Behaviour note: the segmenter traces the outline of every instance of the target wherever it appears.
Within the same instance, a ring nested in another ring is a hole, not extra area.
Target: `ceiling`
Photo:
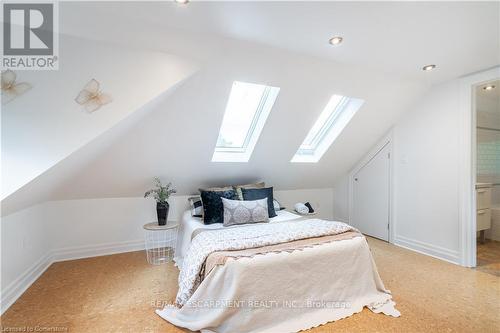
[[[500,2],[291,2],[243,2],[209,2],[193,1],[184,6],[170,1],[151,2],[141,1],[137,2],[70,2],[61,4],[61,29],[69,33],[96,38],[105,38],[120,35],[129,37],[127,43],[131,44],[151,39],[157,47],[170,41],[165,37],[175,29],[190,33],[201,40],[216,36],[254,42],[340,62],[376,69],[382,72],[431,83],[441,82],[500,64]],[[345,39],[341,46],[333,47],[328,44],[328,39],[337,34]],[[428,64],[437,64],[437,69],[432,72],[422,72],[421,67]],[[140,38],[130,37],[139,34]]]

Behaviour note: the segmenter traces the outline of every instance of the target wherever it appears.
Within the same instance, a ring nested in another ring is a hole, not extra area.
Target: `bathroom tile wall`
[[[477,182],[484,182],[500,184],[500,131],[487,130],[483,129],[477,129]],[[492,199],[493,203],[500,204],[500,185],[493,186],[492,195]]]

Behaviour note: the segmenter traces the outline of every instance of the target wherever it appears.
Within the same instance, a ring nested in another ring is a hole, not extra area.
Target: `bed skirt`
[[[350,316],[361,311],[365,306],[374,312],[397,317],[401,314],[395,309],[390,292],[384,288],[364,236],[350,239],[323,244],[291,252],[269,253],[248,258],[229,258],[224,265],[216,266],[206,277],[183,307],[179,308],[173,305],[156,311],[158,315],[174,325],[195,331],[224,333],[228,332],[297,332]]]

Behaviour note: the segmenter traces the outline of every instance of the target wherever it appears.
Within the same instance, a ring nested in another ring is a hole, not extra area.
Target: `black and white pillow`
[[[190,208],[192,217],[198,217],[202,218],[203,216],[203,206],[202,201],[200,196],[194,196],[187,199],[190,205]]]

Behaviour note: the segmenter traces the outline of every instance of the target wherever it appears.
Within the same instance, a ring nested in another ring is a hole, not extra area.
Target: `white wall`
[[[459,109],[460,91],[459,81],[455,80],[442,85],[433,87],[410,112],[397,123],[394,129],[394,195],[395,243],[455,262],[459,263],[459,198],[458,173],[460,160],[459,151],[459,139],[461,134]]]
[[[62,250],[66,252],[84,252],[80,256],[87,256],[86,250],[98,247],[113,247],[125,246],[130,243],[139,242],[143,239],[142,228],[143,224],[156,220],[155,206],[153,201],[140,198],[110,198],[106,199],[96,199],[74,200],[46,202],[47,222],[52,232],[50,240],[53,249]]]
[[[334,219],[340,221],[348,223],[349,221],[349,176],[344,176],[337,181],[333,188],[333,207]]]
[[[395,244],[457,263],[459,262],[459,199],[458,176],[460,124],[459,119],[459,81],[455,80],[441,85],[435,86],[424,95],[415,106],[402,116],[396,123],[393,129],[393,189],[394,193],[393,212],[393,231]],[[348,173],[334,185],[334,196],[335,218],[348,220],[349,198]]]
[[[155,203],[152,199],[137,198],[112,198],[53,201],[28,208],[2,218],[1,233],[1,274],[2,312],[15,301],[30,284],[54,261],[73,259],[144,249],[143,224],[156,220]],[[333,189],[306,189],[304,190],[275,191],[275,197],[288,208],[292,208],[294,203],[309,201],[318,213],[315,217],[333,219]],[[179,221],[182,214],[188,207],[187,196],[175,196],[170,199],[171,207],[169,219]]]
[[[47,219],[47,209],[45,205],[37,205],[2,218],[1,224],[1,277],[0,275],[1,289],[2,313],[4,308],[4,302],[8,305],[19,296],[29,284],[41,274],[48,266],[47,261],[50,250],[52,246],[50,239],[52,230],[48,227],[49,223]]]
[[[154,200],[139,198],[111,198],[55,201],[46,203],[46,215],[52,229],[51,242],[55,249],[73,248],[75,250],[85,247],[103,246],[107,244],[111,247],[126,242],[141,242],[143,238],[142,225],[157,220]],[[281,204],[292,210],[295,203],[309,201],[318,213],[317,218],[333,219],[333,189],[306,189],[304,190],[275,191],[275,198],[279,200]],[[183,212],[189,208],[187,199],[189,196],[183,195],[181,196],[173,196],[170,200],[171,205],[169,213],[169,220],[180,221]]]
[[[325,219],[334,219],[333,194],[333,188],[324,188],[322,189],[311,189],[297,190],[275,191],[275,198],[279,201],[281,205],[285,206],[288,210],[292,211],[295,203],[302,202],[302,203],[309,202],[317,213],[314,217]]]

